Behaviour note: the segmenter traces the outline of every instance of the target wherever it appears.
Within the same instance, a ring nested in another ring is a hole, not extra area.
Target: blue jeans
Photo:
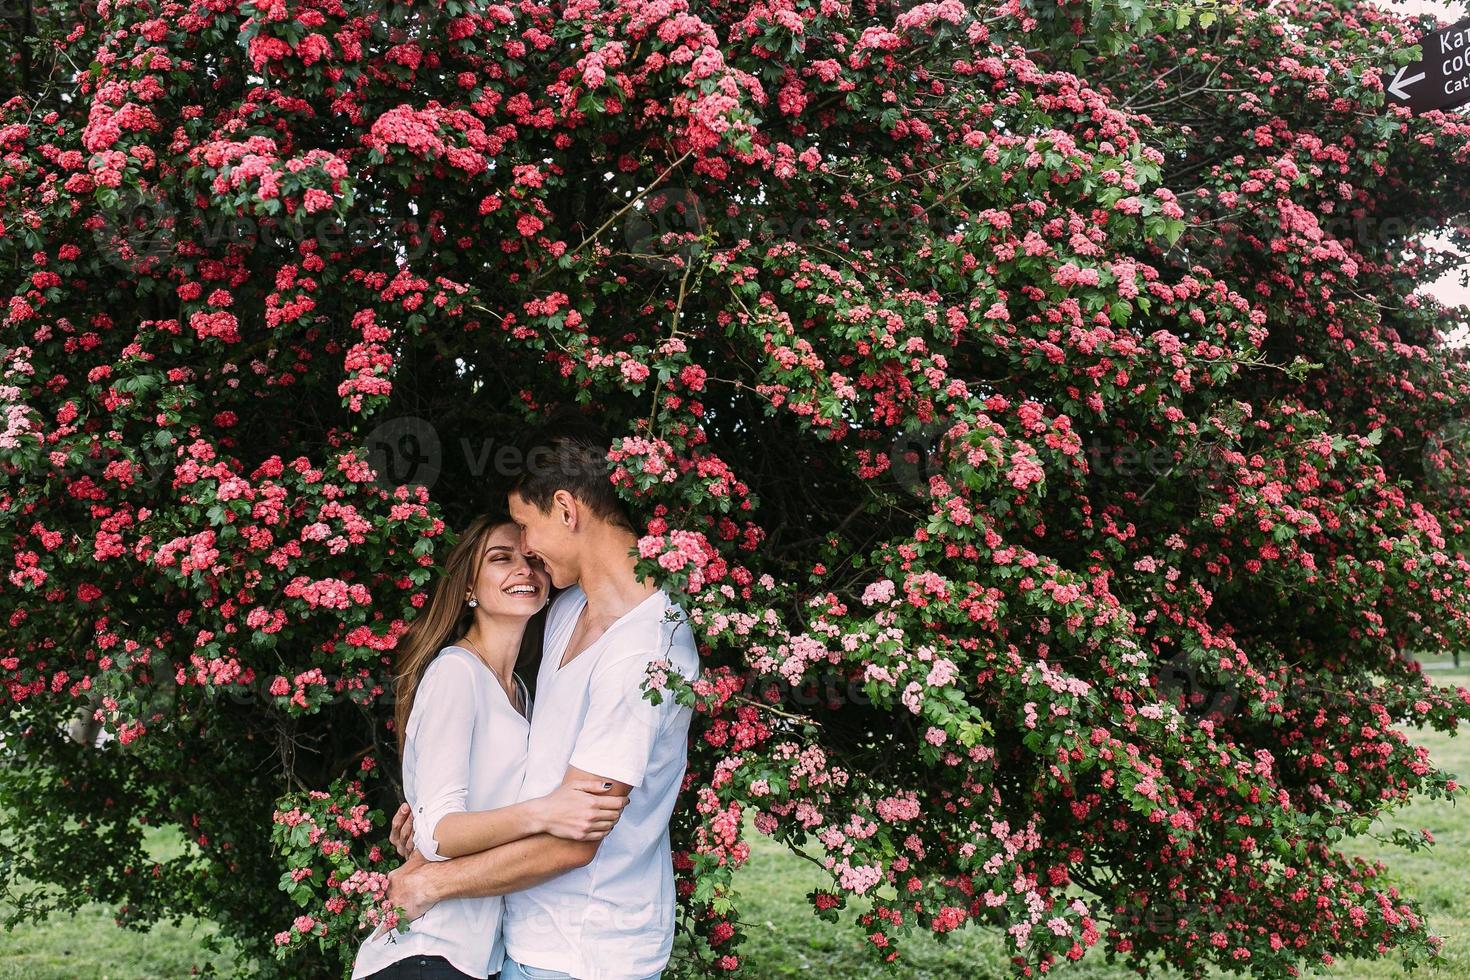
[[[569,974],[561,971],[519,964],[507,954],[504,958],[498,980],[576,980]],[[644,980],[660,980],[664,971],[660,970]]]

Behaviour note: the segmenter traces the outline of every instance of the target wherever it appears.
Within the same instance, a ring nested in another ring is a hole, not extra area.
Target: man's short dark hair
[[[521,442],[521,467],[510,489],[545,514],[550,510],[554,494],[559,490],[566,490],[593,513],[612,524],[623,527],[636,534],[628,508],[611,483],[612,466],[606,459],[612,440],[608,432],[593,420],[566,411],[552,416]]]

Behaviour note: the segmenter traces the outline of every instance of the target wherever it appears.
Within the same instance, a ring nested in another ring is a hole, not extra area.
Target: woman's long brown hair
[[[498,511],[479,515],[473,519],[449,551],[426,606],[411,623],[397,644],[398,657],[395,673],[395,711],[394,724],[401,758],[408,723],[418,686],[426,667],[442,649],[464,635],[472,624],[474,611],[467,605],[466,594],[472,590],[490,534],[500,525],[513,523],[507,512]],[[516,664],[518,671],[539,663],[545,617],[551,601],[549,596],[546,605],[528,620]],[[528,686],[534,686],[534,674]]]

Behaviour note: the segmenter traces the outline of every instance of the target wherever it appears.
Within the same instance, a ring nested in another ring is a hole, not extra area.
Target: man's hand
[[[386,897],[393,906],[402,906],[405,911],[399,922],[410,922],[420,917],[438,901],[429,888],[429,873],[425,869],[431,862],[415,850],[405,863],[390,873]],[[374,934],[374,939],[386,929],[381,925]]]
[[[406,801],[400,807],[393,818],[390,833],[390,841],[401,857],[407,859],[416,853],[415,846],[413,842],[413,819],[411,809]]]

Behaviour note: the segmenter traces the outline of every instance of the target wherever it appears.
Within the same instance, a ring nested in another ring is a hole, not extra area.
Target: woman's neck
[[[509,689],[513,683],[513,673],[519,654],[526,620],[511,620],[482,613],[477,616],[466,631],[465,636],[473,646],[472,650],[500,679],[503,685]]]

